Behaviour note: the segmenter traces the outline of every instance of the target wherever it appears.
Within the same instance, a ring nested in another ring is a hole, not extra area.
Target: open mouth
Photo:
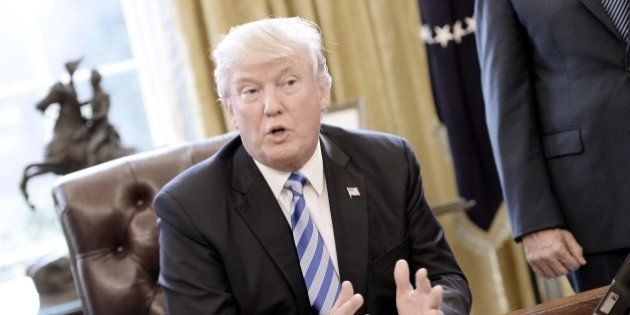
[[[277,128],[273,128],[270,132],[271,135],[277,135],[281,134],[285,132],[285,128],[279,127]]]

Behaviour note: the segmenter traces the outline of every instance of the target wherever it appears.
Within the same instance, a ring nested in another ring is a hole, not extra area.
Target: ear
[[[226,108],[227,110],[233,125],[235,129],[239,129],[238,125],[238,121],[237,117],[235,113],[234,107],[230,101],[229,100],[225,100],[227,101],[222,102]]]
[[[331,96],[331,91],[330,87],[326,84],[322,84],[319,89],[320,91],[320,111],[323,112],[327,110],[330,106],[331,100],[330,102]]]

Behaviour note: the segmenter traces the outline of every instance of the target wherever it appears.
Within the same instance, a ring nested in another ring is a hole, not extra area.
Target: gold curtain
[[[418,35],[420,23],[416,1],[355,0],[170,0],[183,36],[183,48],[190,67],[194,72],[195,86],[200,108],[192,109],[203,128],[204,137],[219,134],[230,128],[230,124],[218,103],[212,76],[212,65],[207,56],[212,46],[231,26],[270,16],[298,16],[315,21],[321,28],[327,49],[327,57],[333,81],[333,99],[338,102],[358,98],[365,98],[369,128],[405,136],[412,144],[421,164],[427,198],[433,205],[457,200],[452,164],[442,137],[435,136],[439,125],[433,105],[425,51]],[[473,292],[473,314],[499,314],[533,304],[533,295],[522,252],[508,237],[489,246],[472,246],[457,231],[465,227],[469,230],[476,228],[460,213],[439,218],[445,230],[449,242],[468,278]],[[479,237],[474,239],[490,244],[488,233],[478,231]],[[495,225],[505,226],[505,214],[497,218]]]

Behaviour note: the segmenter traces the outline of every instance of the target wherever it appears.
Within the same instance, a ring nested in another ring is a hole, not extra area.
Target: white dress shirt
[[[298,172],[305,176],[308,181],[304,188],[303,193],[308,211],[323,240],[325,246],[328,251],[336,272],[339,273],[331,214],[324,172],[320,143],[318,141],[316,150],[312,156]],[[278,202],[289,225],[291,221],[290,216],[292,194],[289,190],[284,189],[284,185],[289,177],[291,173],[277,170],[265,165],[254,159],[254,160]]]

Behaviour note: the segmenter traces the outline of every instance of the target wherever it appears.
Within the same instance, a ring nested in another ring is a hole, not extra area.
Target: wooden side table
[[[509,313],[512,315],[528,315],[559,314],[572,314],[570,315],[592,314],[597,305],[608,289],[608,286],[595,289],[552,301],[522,309]]]

